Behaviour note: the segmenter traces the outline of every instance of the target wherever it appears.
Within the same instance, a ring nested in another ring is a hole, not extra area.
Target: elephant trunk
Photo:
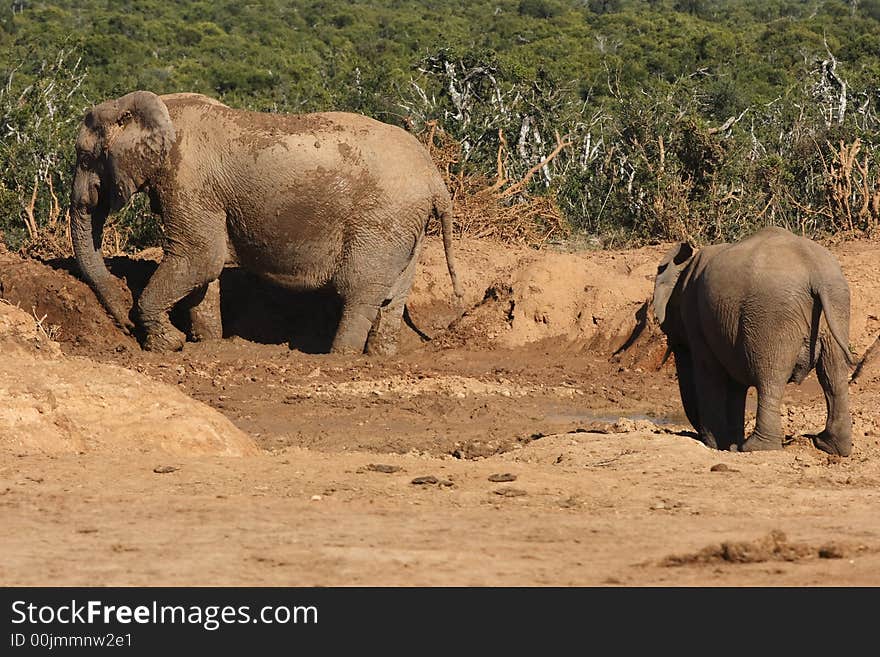
[[[85,204],[79,202],[75,182],[71,205],[71,237],[77,262],[82,274],[106,309],[120,327],[127,333],[131,333],[134,327],[129,317],[130,302],[116,285],[114,278],[106,266],[101,249],[103,230],[108,213],[103,203],[90,208]]]

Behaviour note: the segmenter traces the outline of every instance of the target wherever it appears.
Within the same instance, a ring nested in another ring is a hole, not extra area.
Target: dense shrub
[[[451,3],[439,0],[267,0],[261,3],[80,0],[20,1],[0,5],[0,227],[12,247],[30,243],[64,250],[74,131],[84,107],[141,87],[160,93],[185,90],[211,94],[234,106],[264,111],[353,110],[404,126],[445,147],[434,149],[463,208],[459,228],[529,241],[556,239],[574,229],[608,245],[685,238],[701,241],[732,239],[770,222],[814,236],[874,231],[880,214],[878,170],[880,67],[878,2],[755,0],[495,0],[491,2]],[[161,232],[141,198],[115,218],[108,231],[108,249],[136,248],[156,243]],[[473,218],[478,211],[513,224],[493,233]]]

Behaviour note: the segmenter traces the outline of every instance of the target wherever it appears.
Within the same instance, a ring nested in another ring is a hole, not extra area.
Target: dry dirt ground
[[[855,448],[851,459],[830,458],[813,447],[808,436],[824,427],[824,400],[814,375],[788,390],[784,417],[788,440],[781,452],[748,454],[710,450],[696,440],[681,411],[672,364],[658,368],[665,348],[646,305],[662,246],[619,252],[537,251],[462,239],[454,244],[467,297],[455,307],[439,243],[429,242],[410,302],[413,323],[430,341],[405,328],[400,355],[389,358],[346,358],[319,353],[326,348],[339,307],[332,295],[291,295],[264,286],[234,269],[223,274],[225,340],[187,345],[182,353],[159,355],[141,352],[136,341],[119,333],[66,262],[39,263],[0,253],[0,385],[0,585],[309,585],[880,586],[880,363],[852,385]],[[861,354],[880,331],[880,245],[850,241],[834,247],[853,291],[852,346]],[[111,264],[136,295],[155,263],[155,253],[133,260],[117,259]]]

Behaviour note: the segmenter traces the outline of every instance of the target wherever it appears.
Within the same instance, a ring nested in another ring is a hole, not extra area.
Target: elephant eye
[[[661,274],[667,269],[668,265],[667,263],[662,263],[664,264],[659,265],[657,271],[658,274]]]

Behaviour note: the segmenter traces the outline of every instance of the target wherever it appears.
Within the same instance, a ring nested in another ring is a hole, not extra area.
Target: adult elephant
[[[735,443],[743,451],[781,449],[783,436],[779,409],[786,382],[800,383],[815,366],[826,399],[827,419],[824,431],[814,439],[816,447],[828,453],[847,456],[851,453],[851,422],[848,393],[849,368],[853,365],[848,346],[850,291],[836,258],[824,247],[777,227],[765,228],[738,243],[710,246],[698,251],[685,242],[670,249],[659,266],[654,288],[653,309],[675,358],[681,396],[686,415],[707,445],[727,450]],[[744,441],[744,415],[747,389],[752,386],[757,388],[758,405],[755,431]]]
[[[163,218],[164,258],[138,300],[137,315],[144,331],[143,348],[158,351],[181,349],[186,337],[169,322],[168,311],[184,297],[191,306],[194,339],[221,337],[218,278],[225,264],[234,262],[284,287],[301,290],[331,286],[342,296],[343,310],[331,351],[349,353],[394,353],[427,222],[433,215],[441,222],[447,265],[456,295],[460,297],[451,245],[451,200],[442,178],[424,147],[406,131],[357,114],[337,112],[293,115],[239,111],[201,94],[156,95],[145,90],[100,103],[85,114],[76,142],[77,161],[71,196],[71,235],[80,270],[108,311],[125,331],[133,331],[128,300],[121,297],[101,254],[102,229],[109,214],[121,208],[135,192],[147,192],[152,210]]]

